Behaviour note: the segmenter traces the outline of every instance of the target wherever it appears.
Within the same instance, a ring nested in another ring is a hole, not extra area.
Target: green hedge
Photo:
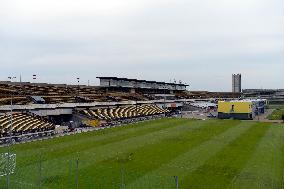
[[[284,109],[277,109],[273,111],[273,113],[268,116],[268,119],[271,120],[282,120],[282,115],[284,115]]]

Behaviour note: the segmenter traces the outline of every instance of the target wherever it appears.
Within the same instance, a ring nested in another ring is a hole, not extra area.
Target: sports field
[[[174,176],[178,176],[179,182],[179,188],[217,188],[243,188],[247,189],[258,188],[283,188],[284,174],[284,125],[246,121],[224,120],[214,120],[202,121],[183,119],[164,119],[134,124],[128,126],[109,129],[25,144],[16,145],[12,146],[12,152],[17,154],[17,164],[15,173],[10,176],[10,188],[76,188],[77,182],[80,189],[87,188],[123,188],[144,189],[157,188],[166,189],[175,188]],[[6,188],[6,177],[0,177],[1,188]],[[0,149],[3,153],[6,148]],[[79,157],[78,164],[76,158]]]

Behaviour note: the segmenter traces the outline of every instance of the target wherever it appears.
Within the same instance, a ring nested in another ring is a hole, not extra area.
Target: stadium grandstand
[[[93,110],[85,110],[81,111],[82,114],[94,119],[107,120],[115,120],[132,118],[137,117],[153,115],[168,113],[169,111],[152,104],[148,104],[144,105],[139,105],[135,106],[135,105],[121,107],[113,108],[101,108]]]
[[[43,119],[38,116],[34,116],[26,114],[18,113],[13,113],[12,115],[12,119],[11,121],[11,113],[10,115],[6,114],[7,115],[0,116],[0,135],[1,137],[5,136],[9,136],[8,135],[10,131],[14,134],[13,135],[29,133],[29,132],[33,132],[51,130],[55,128],[55,125]],[[12,120],[12,124],[12,128],[10,126]]]
[[[243,96],[246,98],[254,98],[254,99],[258,98],[267,99],[268,104],[273,105],[283,105],[284,103],[284,89],[244,89],[243,92]]]
[[[227,93],[200,91],[187,91],[189,85],[179,82],[170,83],[135,79],[112,77],[97,77],[100,82],[99,86],[57,84],[17,82],[4,81],[0,82],[0,131],[1,137],[25,135],[31,133],[57,133],[63,131],[57,128],[68,127],[68,131],[73,131],[83,127],[103,126],[127,123],[149,119],[154,119],[165,116],[170,116],[180,114],[182,109],[199,100],[205,101],[208,100],[212,101],[212,98],[225,99],[231,99],[238,98],[242,95],[238,93]],[[11,108],[14,113],[10,117]]]
[[[184,93],[180,95],[185,98],[198,99],[203,99],[214,98],[218,98],[222,99],[225,98],[229,98],[233,99],[240,98],[242,97],[242,93],[225,92],[217,92],[201,91],[191,91],[186,93]],[[181,95],[186,94],[183,96]]]
[[[129,91],[130,92],[135,93],[136,90],[142,91],[150,93],[158,93],[165,92],[165,90],[168,92],[173,93],[177,91],[186,91],[186,87],[190,86],[181,82],[177,83],[171,83],[152,81],[133,79],[123,78],[111,77],[96,77],[101,80],[100,81],[100,86],[108,89],[109,90],[121,89],[125,89]]]
[[[179,97],[179,94],[186,91],[186,86],[188,85],[181,84],[157,82],[149,81],[145,81],[145,87],[140,87],[142,86],[136,84],[132,86],[124,84],[125,85],[117,86],[111,83],[111,86],[107,86],[103,85],[99,86],[93,86],[56,84],[37,83],[21,82],[7,82],[3,81],[5,82],[0,82],[0,105],[6,105],[10,103],[10,97],[13,93],[13,100],[14,104],[22,105],[34,103],[43,103],[48,104],[65,103],[88,102],[109,102],[114,101],[116,102],[128,100],[142,100],[140,101],[155,99],[155,94],[165,93],[167,94],[177,92],[175,96]],[[141,81],[141,82],[145,80],[135,80],[137,81]],[[155,87],[159,85],[159,88]],[[171,90],[176,89],[178,90]]]
[[[46,137],[47,134],[55,134],[62,131],[60,127],[68,127],[68,131],[74,131],[88,127],[92,128],[94,124],[99,127],[109,125],[120,124],[156,118],[175,114],[181,109],[183,104],[181,100],[185,99],[188,85],[180,83],[170,83],[132,79],[111,77],[98,77],[100,80],[100,86],[94,86],[58,84],[19,82],[14,82],[4,81],[0,82],[0,129],[1,143],[6,142],[7,137],[11,137],[15,141],[21,141],[20,136],[25,136],[31,133],[32,137],[41,135]]]

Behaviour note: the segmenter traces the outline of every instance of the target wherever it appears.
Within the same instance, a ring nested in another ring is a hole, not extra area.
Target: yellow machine
[[[253,119],[254,115],[253,112],[253,102],[251,101],[219,101],[218,104],[218,118],[223,119],[228,119],[232,118],[237,119]]]
[[[251,113],[252,111],[252,109],[253,103],[248,101],[231,101],[227,102],[223,101],[219,101],[218,104],[218,112],[227,113]]]

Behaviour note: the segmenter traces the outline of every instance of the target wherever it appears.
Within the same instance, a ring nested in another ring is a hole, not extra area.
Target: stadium
[[[1,0],[0,5],[0,189],[284,189],[284,43],[284,1],[274,0],[143,0]]]
[[[265,109],[266,100],[256,99],[242,99],[242,93],[189,91],[187,84],[162,82],[112,77],[98,77],[100,86],[92,86],[37,83],[3,81],[0,85],[0,94],[1,157],[0,184],[1,188],[189,188],[204,188],[204,182],[212,188],[257,188],[261,186],[265,188],[283,188],[283,125],[277,120],[259,120],[271,111]]]

